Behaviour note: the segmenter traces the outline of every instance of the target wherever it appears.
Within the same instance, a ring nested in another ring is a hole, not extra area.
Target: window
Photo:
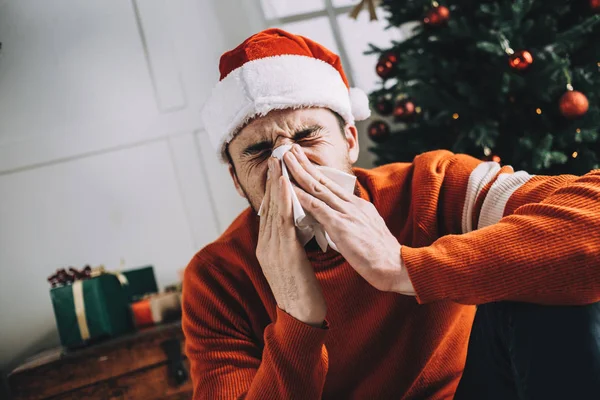
[[[350,12],[360,0],[255,0],[260,2],[268,26],[281,28],[317,41],[339,55],[351,86],[358,87],[368,93],[377,88],[381,83],[375,72],[376,55],[364,55],[369,43],[382,47],[389,47],[391,40],[399,41],[403,39],[403,32],[395,27],[385,30],[387,24],[382,9],[377,9],[378,21],[370,21],[368,11],[364,7],[357,20],[348,17]]]

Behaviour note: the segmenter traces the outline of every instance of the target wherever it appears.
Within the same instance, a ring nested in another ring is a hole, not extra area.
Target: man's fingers
[[[327,179],[324,177],[317,179],[307,172],[307,170],[300,165],[297,156],[289,152],[283,156],[289,171],[296,181],[298,185],[308,193],[322,201],[337,211],[343,212],[347,209],[348,202],[344,200],[332,192],[324,183]],[[314,169],[314,166],[310,166]]]
[[[266,235],[267,239],[270,235],[270,229],[267,229],[268,225],[268,218],[270,214],[270,197],[272,180],[269,173],[268,174],[265,186],[265,194],[263,198],[261,210],[260,222],[259,227],[259,235]]]
[[[271,202],[270,209],[270,221],[271,237],[279,237],[279,228],[281,216],[280,209],[280,187],[279,182],[282,174],[280,161],[272,157],[269,159],[270,179],[272,181],[270,198]]]
[[[304,152],[301,146],[295,143],[292,147],[291,151],[296,157],[300,165],[315,179],[323,184],[328,188],[336,195],[344,200],[348,201],[352,201],[354,197],[351,193],[347,193],[341,186],[327,177],[313,165]]]
[[[303,208],[311,214],[318,222],[324,226],[327,232],[331,234],[331,231],[337,229],[340,221],[341,213],[333,209],[327,204],[321,200],[307,193],[302,188],[294,187],[295,192]]]

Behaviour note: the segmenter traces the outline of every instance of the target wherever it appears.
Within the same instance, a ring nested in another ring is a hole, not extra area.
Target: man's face
[[[254,210],[258,210],[265,192],[267,169],[267,161],[273,149],[285,144],[297,143],[302,147],[309,160],[316,165],[332,167],[352,174],[351,167],[358,158],[358,144],[356,127],[347,124],[342,128],[335,114],[326,108],[305,108],[303,109],[274,110],[265,116],[254,120],[244,127],[230,143],[228,147],[231,162],[229,168],[237,190],[241,195],[247,199]]]

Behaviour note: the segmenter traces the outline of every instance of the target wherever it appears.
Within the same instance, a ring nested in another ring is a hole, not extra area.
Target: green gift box
[[[69,348],[78,347],[104,338],[117,336],[134,330],[129,304],[131,300],[126,279],[113,274],[106,273],[93,278],[76,281],[72,284],[51,289],[50,293],[60,338],[62,345]]]
[[[158,289],[153,268],[153,266],[147,266],[123,271],[121,272],[127,279],[129,288],[128,289],[132,301],[137,301],[149,294],[154,294],[158,293]]]

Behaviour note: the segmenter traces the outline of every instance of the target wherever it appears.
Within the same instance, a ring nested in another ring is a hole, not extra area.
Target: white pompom
[[[358,88],[349,88],[349,94],[351,105],[351,110],[355,120],[366,120],[371,114],[369,106],[369,101],[367,96],[364,91]]]

